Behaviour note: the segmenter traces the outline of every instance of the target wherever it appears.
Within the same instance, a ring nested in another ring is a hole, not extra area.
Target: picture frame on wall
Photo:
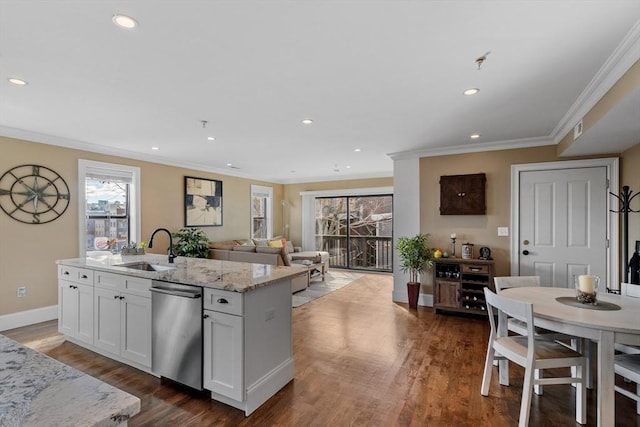
[[[185,227],[193,227],[222,226],[223,222],[222,207],[222,181],[216,180],[185,176]]]

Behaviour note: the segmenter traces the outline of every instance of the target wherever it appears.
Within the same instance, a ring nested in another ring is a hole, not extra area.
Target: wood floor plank
[[[523,369],[512,365],[510,375],[511,387],[500,386],[495,367],[489,397],[479,395],[489,328],[487,319],[434,314],[432,308],[423,307],[410,311],[407,305],[391,302],[392,276],[383,274],[368,274],[348,286],[293,310],[295,379],[249,417],[238,410],[120,363],[113,361],[68,342],[57,331],[57,321],[50,321],[2,333],[52,357],[141,398],[141,412],[129,422],[130,426],[394,426],[512,426],[517,424],[521,393]],[[574,388],[560,385],[545,387],[544,396],[533,396],[530,426],[575,426]],[[640,417],[636,416],[634,402],[616,394],[616,427],[640,426]],[[595,425],[595,391],[588,391],[588,425]]]

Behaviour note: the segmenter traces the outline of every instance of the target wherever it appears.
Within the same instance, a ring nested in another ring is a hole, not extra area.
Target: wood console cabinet
[[[434,308],[436,313],[443,311],[460,312],[486,315],[486,307],[484,297],[484,287],[488,287],[493,291],[494,262],[485,260],[453,258],[441,258],[435,260],[433,269],[434,297]]]
[[[479,174],[440,176],[440,215],[484,215],[486,212],[486,199],[485,195],[486,177],[484,173]]]

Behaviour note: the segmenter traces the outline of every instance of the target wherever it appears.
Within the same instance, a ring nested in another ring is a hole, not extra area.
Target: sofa
[[[292,278],[292,293],[307,289],[311,276],[309,262],[316,264],[321,262],[325,264],[323,272],[328,271],[329,253],[309,251],[305,252],[298,250],[292,246],[290,242],[280,238],[271,239],[244,239],[215,242],[209,242],[209,258],[213,259],[231,261],[295,267],[307,269],[308,275]]]

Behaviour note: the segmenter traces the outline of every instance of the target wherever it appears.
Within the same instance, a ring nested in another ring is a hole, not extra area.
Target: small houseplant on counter
[[[121,250],[121,254],[124,255],[143,255],[145,254],[146,242],[141,242],[139,246],[136,242],[132,241],[129,243],[124,245]]]
[[[198,228],[186,227],[188,228],[183,228],[173,234],[174,243],[173,246],[173,250],[177,256],[181,256],[197,258],[208,258],[209,254],[208,238],[204,231]]]
[[[409,274],[409,281],[407,285],[408,299],[410,308],[417,308],[420,286],[418,275],[433,267],[433,255],[432,251],[428,246],[428,234],[421,233],[413,237],[400,237],[397,242],[396,247],[401,260],[400,269],[404,272]]]

